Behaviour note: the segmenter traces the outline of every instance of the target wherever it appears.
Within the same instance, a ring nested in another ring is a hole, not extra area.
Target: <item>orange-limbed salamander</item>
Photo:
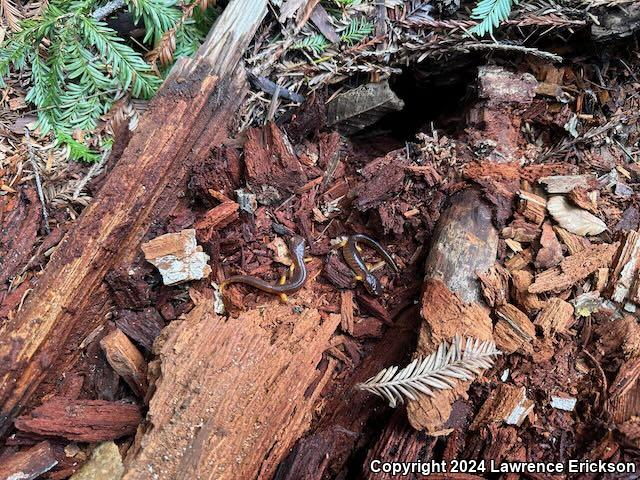
[[[343,244],[343,255],[346,262],[356,275],[356,280],[362,281],[366,289],[371,295],[378,296],[382,294],[382,286],[377,277],[370,272],[366,264],[360,255],[358,249],[358,243],[362,243],[368,245],[378,252],[397,274],[399,271],[395,262],[388,252],[376,241],[367,235],[361,234],[355,234],[348,237]]]
[[[289,254],[292,260],[291,270],[291,274],[288,282],[285,282],[286,277],[282,277],[280,283],[276,284],[270,284],[261,279],[252,276],[242,275],[231,276],[223,281],[220,286],[221,292],[229,283],[243,283],[254,287],[268,293],[279,295],[282,301],[287,302],[287,294],[293,293],[301,289],[307,280],[307,271],[304,260],[305,246],[305,241],[303,237],[296,235],[292,235],[288,241]]]

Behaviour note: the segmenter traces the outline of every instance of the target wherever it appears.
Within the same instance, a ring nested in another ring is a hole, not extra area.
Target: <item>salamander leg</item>
[[[280,299],[282,302],[283,303],[288,303],[288,296],[286,294],[282,293],[280,294],[279,295]]]
[[[313,257],[304,257],[304,259],[303,259],[305,263],[308,263],[312,261],[313,259]]]
[[[355,280],[358,281],[362,281],[365,279],[360,275],[356,274],[354,277]]]
[[[286,275],[282,275],[279,280],[278,283],[280,285],[284,285],[286,283],[286,279],[287,279]]]

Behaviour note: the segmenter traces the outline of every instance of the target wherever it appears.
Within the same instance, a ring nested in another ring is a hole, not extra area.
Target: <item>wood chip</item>
[[[564,196],[552,196],[547,203],[547,209],[556,222],[563,228],[574,234],[585,236],[590,235],[598,235],[607,229],[606,224],[600,219],[587,211],[570,204]]]
[[[538,182],[544,185],[548,193],[553,194],[560,194],[567,193],[577,187],[588,188],[595,186],[597,181],[595,175],[591,174],[584,175],[561,175],[544,177],[539,179]]]
[[[518,211],[528,220],[539,226],[544,221],[546,214],[546,201],[544,198],[529,192],[520,191],[518,194],[519,198],[518,205]]]
[[[503,422],[512,425],[521,425],[524,420],[531,412],[534,406],[534,402],[526,398],[526,391],[525,387],[518,387],[508,384],[502,383],[489,394],[469,428],[472,430],[477,430],[481,427],[493,423]]]
[[[554,226],[554,230],[562,242],[566,245],[569,252],[572,255],[581,251],[591,246],[591,242],[586,238],[582,236],[577,235],[566,230],[558,226]]]
[[[566,332],[573,322],[573,317],[574,307],[569,303],[559,298],[555,297],[547,301],[546,305],[538,315],[534,323],[540,328],[545,337],[553,336],[557,332]]]
[[[52,436],[65,438],[72,441],[89,442],[97,442],[115,439],[134,434],[142,419],[140,408],[136,405],[102,400],[74,400],[62,397],[54,397],[49,399],[28,414],[18,417],[15,421],[15,427],[21,431],[44,436]]]
[[[489,306],[494,307],[502,305],[507,302],[508,291],[509,273],[506,269],[498,264],[494,265],[496,266],[490,268],[486,273],[478,273],[478,277],[480,281],[484,298]]]
[[[529,293],[528,289],[533,282],[533,272],[524,269],[515,271],[511,275],[514,292],[515,303],[529,314],[536,312],[545,306],[545,302],[540,299],[537,294]]]
[[[572,203],[578,207],[588,211],[595,214],[598,210],[596,197],[598,192],[594,191],[589,191],[582,187],[575,187],[568,193],[568,198]]]
[[[562,247],[550,223],[547,222],[543,225],[540,240],[541,247],[536,254],[535,266],[539,269],[547,269],[558,265],[563,259]]]
[[[205,216],[194,225],[197,230],[206,230],[212,232],[223,228],[230,224],[239,218],[238,212],[239,210],[239,205],[234,201],[225,201],[206,212]]]
[[[533,258],[533,254],[531,249],[526,249],[524,250],[505,261],[505,267],[512,273],[519,270],[526,268],[531,262]]]
[[[147,365],[142,355],[124,333],[118,329],[115,329],[100,340],[100,345],[104,352],[109,363],[114,370],[131,388],[133,392],[143,399],[146,395],[148,387],[146,374],[147,372]]]
[[[3,456],[0,466],[0,479],[5,480],[31,480],[36,479],[56,466],[58,462],[48,441],[43,441],[27,449],[22,450],[10,456]]]
[[[192,280],[196,280],[206,277],[211,273],[211,269],[207,262],[210,257],[202,251],[202,247],[196,244],[196,229],[187,229],[180,232],[161,235],[141,245],[146,260],[153,264],[161,272],[164,285],[172,285]]]
[[[497,308],[496,313],[499,319],[494,328],[493,335],[498,349],[504,352],[511,353],[518,351],[522,353],[532,353],[533,349],[532,343],[535,336],[535,327],[526,314],[513,305],[507,304]]]
[[[617,242],[612,244],[606,244],[594,245],[578,253],[565,258],[558,267],[553,268],[536,275],[534,283],[529,288],[529,292],[534,293],[553,292],[560,293],[570,288],[577,282],[586,278],[600,268],[609,266],[620,243]]]
[[[341,308],[341,327],[343,331],[353,336],[354,330],[354,296],[352,290],[345,290],[340,292]]]
[[[635,299],[630,299],[634,285],[637,281],[640,267],[640,233],[636,231],[630,231],[625,233],[621,241],[621,245],[616,255],[615,261],[612,267],[612,273],[610,279],[610,288],[609,286],[611,300],[619,303],[623,303],[628,300],[638,301]]]
[[[530,243],[534,241],[539,237],[540,233],[538,226],[523,219],[521,218],[515,220],[502,230],[501,235],[504,238],[512,239],[522,243]]]

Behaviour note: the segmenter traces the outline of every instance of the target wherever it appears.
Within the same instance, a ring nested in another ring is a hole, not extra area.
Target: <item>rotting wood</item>
[[[491,320],[485,307],[481,305],[481,288],[477,276],[477,271],[484,271],[495,264],[498,235],[491,223],[491,210],[475,191],[468,190],[455,195],[448,209],[442,214],[426,264],[426,280],[423,287],[422,310],[423,322],[420,331],[416,355],[428,356],[442,341],[451,341],[456,335],[469,336],[482,340],[492,340]],[[422,396],[416,401],[409,402],[407,409],[409,421],[414,428],[433,433],[440,430],[451,414],[451,407],[455,399],[465,395],[471,381],[459,382],[453,389],[436,391],[433,397]]]
[[[546,212],[546,201],[544,198],[529,192],[520,191],[518,194],[519,199],[518,206],[518,211],[528,220],[539,226],[544,220]]]
[[[18,417],[15,421],[15,426],[21,431],[44,436],[52,436],[65,438],[72,441],[91,442],[97,442],[114,439],[133,434],[142,419],[140,407],[136,405],[102,400],[77,400],[61,397],[54,397],[47,400],[28,414]]]
[[[637,280],[637,275],[640,268],[640,233],[636,231],[630,231],[625,233],[621,241],[621,245],[619,250],[612,265],[612,271],[609,282],[610,299],[616,302],[622,303],[628,300],[637,301],[633,296],[633,288]]]
[[[589,188],[596,186],[597,182],[596,176],[592,174],[586,174],[584,175],[558,175],[540,178],[538,182],[544,185],[547,192],[551,194],[559,194],[568,193],[576,187]]]
[[[506,304],[509,291],[508,287],[510,274],[505,268],[498,264],[496,264],[483,273],[478,273],[478,278],[480,281],[483,294],[485,301],[490,307],[494,307]]]
[[[559,237],[562,242],[566,245],[568,250],[571,255],[575,254],[591,246],[591,242],[587,238],[577,235],[566,230],[558,226],[554,226],[554,230]]]
[[[168,192],[185,182],[191,166],[207,155],[211,148],[224,140],[229,122],[244,97],[246,82],[243,72],[235,67],[266,12],[266,0],[235,0],[229,3],[193,59],[180,58],[141,121],[138,129],[96,197],[61,243],[40,280],[19,314],[0,328],[0,358],[7,367],[0,369],[0,435],[5,433],[20,410],[29,400],[50,369],[56,375],[64,372],[80,353],[76,347],[102,320],[107,307],[108,290],[102,282],[105,274],[117,264],[127,264],[139,252],[138,247],[151,224],[172,210],[167,207],[178,200]]]
[[[263,308],[245,311],[237,318],[226,319],[215,315],[210,300],[202,299],[183,321],[175,321],[166,328],[156,346],[159,357],[151,371],[157,371],[154,394],[149,403],[148,424],[141,428],[126,461],[124,480],[147,479],[169,480],[181,477],[207,479],[270,478],[278,464],[293,444],[309,426],[317,397],[328,378],[315,379],[315,370],[332,335],[340,322],[340,315],[332,314],[323,318],[317,309],[301,306],[313,299],[313,286],[308,285],[296,295],[301,304],[297,310],[273,301]],[[166,445],[172,445],[171,454],[167,455]]]
[[[545,271],[535,276],[534,283],[529,287],[528,292],[533,293],[554,292],[559,293],[571,287],[577,282],[586,278],[600,268],[609,266],[616,251],[619,245],[619,242],[611,244],[604,244],[594,245],[564,259],[559,266]]]
[[[520,425],[529,413],[533,410],[534,402],[526,398],[526,391],[524,387],[518,387],[509,384],[501,383],[490,393],[488,398],[484,402],[469,428],[474,431],[490,423],[497,422],[503,422],[514,425]]]
[[[386,366],[403,362],[415,341],[415,330],[419,315],[416,308],[407,309],[394,323],[394,326],[387,330],[383,338],[350,376],[330,390],[334,393],[327,398],[322,410],[325,414],[320,422],[314,429],[313,433],[298,440],[291,453],[278,469],[277,480],[319,480],[329,477],[333,478],[345,467],[354,448],[372,434],[366,427],[371,418],[377,418],[379,412],[376,407],[381,401],[376,397],[356,388],[355,385],[373,376]]]
[[[558,265],[563,259],[562,247],[551,224],[549,222],[545,222],[542,227],[542,233],[540,237],[540,243],[541,247],[538,251],[536,256],[535,263],[536,268],[543,269],[547,269]]]
[[[138,350],[122,331],[117,328],[101,339],[100,344],[110,365],[122,378],[131,388],[135,394],[144,399],[146,395],[148,386],[146,377],[147,367],[146,363],[142,355]]]
[[[545,306],[540,312],[536,318],[534,324],[540,328],[544,337],[552,336],[557,332],[565,333],[571,325],[573,318],[574,307],[569,303],[559,298],[555,297],[548,300]]]
[[[32,480],[39,477],[55,467],[58,463],[50,444],[48,441],[43,441],[28,449],[22,450],[8,457],[4,457],[0,463],[0,480]]]
[[[522,269],[511,273],[513,288],[513,295],[516,304],[526,312],[530,314],[539,310],[545,305],[545,302],[536,294],[529,293],[528,289],[533,282],[533,274],[530,270]]]
[[[496,309],[496,314],[499,319],[494,328],[493,335],[498,349],[507,353],[512,353],[518,351],[522,353],[532,353],[533,349],[532,343],[535,336],[535,327],[526,314],[513,305],[509,304],[505,304]]]

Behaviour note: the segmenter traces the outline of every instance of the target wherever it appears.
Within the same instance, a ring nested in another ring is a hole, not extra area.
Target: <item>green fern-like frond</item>
[[[82,17],[80,21],[83,34],[90,44],[95,47],[112,67],[115,75],[120,81],[124,90],[131,88],[133,97],[146,99],[151,98],[161,83],[161,79],[154,75],[149,65],[130,47],[124,43],[122,39],[117,36],[116,32],[108,27],[102,22],[97,21],[89,17]]]
[[[145,33],[144,42],[150,42],[154,46],[159,42],[164,32],[174,27],[181,16],[181,11],[176,6],[176,0],[127,0],[127,4],[134,17],[135,22],[138,23],[142,20],[145,28]]]
[[[482,37],[487,33],[492,34],[494,28],[497,28],[501,22],[507,20],[511,12],[512,4],[512,0],[480,0],[471,13],[471,19],[482,20],[469,31]]]
[[[341,40],[349,45],[353,45],[360,42],[373,32],[373,24],[363,17],[354,17],[349,23],[345,29],[341,32]]]
[[[63,132],[56,132],[56,139],[58,144],[66,146],[69,150],[69,156],[72,160],[90,162],[94,162],[99,161],[100,155],[82,143],[79,142],[69,135]]]
[[[318,34],[308,36],[292,45],[292,49],[305,50],[309,51],[316,55],[320,55],[329,47],[330,43],[322,34]]]

